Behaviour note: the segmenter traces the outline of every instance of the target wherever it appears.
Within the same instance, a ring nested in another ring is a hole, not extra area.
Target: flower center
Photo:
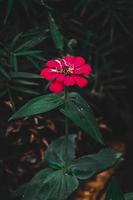
[[[69,65],[65,66],[62,68],[62,74],[63,72],[66,76],[67,75],[73,74],[73,68],[74,70],[73,66]]]

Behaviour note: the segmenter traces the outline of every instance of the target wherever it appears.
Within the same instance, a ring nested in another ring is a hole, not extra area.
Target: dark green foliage
[[[23,187],[21,192],[21,188],[19,189],[20,191],[18,193],[22,194],[22,191],[24,192],[21,199],[27,200],[31,199],[36,200],[54,200],[56,199],[61,200],[65,200],[78,186],[78,181],[75,176],[72,176],[68,174],[63,172],[63,170],[51,171],[53,170],[48,169],[44,169],[35,176],[28,184],[24,190]]]
[[[85,156],[81,157],[82,158],[75,159],[71,166],[72,171],[76,176],[78,179],[82,180],[86,180],[90,178],[100,172],[117,164],[121,161],[121,156],[122,154],[112,149],[107,148],[107,149],[105,148],[98,152],[98,153]]]
[[[49,19],[50,29],[51,35],[55,44],[55,46],[58,50],[62,51],[64,47],[64,42],[63,37],[60,32],[59,33],[58,27],[55,22],[51,15],[49,13]]]
[[[64,137],[65,136],[61,137],[57,140],[53,142],[53,143],[49,145],[49,147],[46,151],[45,158],[49,166],[51,166],[51,167],[59,169],[64,167],[65,165],[66,158],[65,157],[65,148],[64,148],[66,144],[65,145],[66,140],[65,142]],[[68,160],[69,165],[71,162],[75,157],[75,141],[76,135],[70,135],[68,139],[68,156],[67,158]]]
[[[37,87],[33,87],[36,86],[40,86],[39,82],[34,82],[34,78],[36,78],[40,79],[39,75],[27,72],[27,69],[25,73],[23,67],[24,69],[27,65],[29,70],[29,66],[32,65],[37,68],[40,72],[40,68],[38,68],[38,63],[43,60],[45,59],[41,56],[41,51],[39,50],[33,49],[47,38],[47,31],[49,30],[42,29],[41,31],[40,27],[38,30],[28,32],[27,34],[21,32],[16,35],[11,41],[8,41],[8,45],[4,46],[4,43],[0,49],[0,53],[2,57],[0,61],[0,76],[2,77],[1,82],[1,87],[0,89],[1,93],[4,91],[3,95],[8,94],[9,97],[9,91],[12,92],[12,90],[20,92],[32,94],[39,95],[39,91],[37,91]],[[28,81],[25,79],[29,78],[29,80]],[[30,40],[29,38],[30,35]]]
[[[130,1],[124,0],[118,0],[114,1],[108,0],[100,0],[102,1],[94,0],[95,1],[90,0],[86,0],[84,1],[79,1],[79,5],[78,3],[76,7],[75,5],[75,10],[77,10],[79,11],[81,16],[87,15],[88,18],[89,23],[90,22],[95,20],[96,19],[100,18],[102,24],[100,25],[104,28],[109,27],[108,32],[110,36],[110,40],[113,41],[116,36],[116,31],[117,33],[118,28],[120,28],[122,32],[128,34],[131,39],[133,39],[132,35],[129,30],[130,26],[129,27],[127,23],[128,21],[128,14],[129,6],[131,5]],[[89,15],[88,16],[87,14],[88,10],[90,10],[93,9],[93,12],[89,13]],[[94,9],[95,7],[95,11]]]
[[[68,139],[69,143],[68,155],[69,161],[67,168],[65,164],[66,160],[64,152],[63,143],[65,146],[65,137],[59,138],[52,142],[46,152],[46,159],[47,163],[50,168],[43,169],[34,176],[29,183],[25,185],[20,187],[17,191],[17,195],[21,196],[23,200],[27,200],[31,199],[36,200],[54,200],[56,199],[63,200],[67,199],[70,195],[79,185],[79,180],[85,180],[92,177],[95,174],[117,164],[121,158],[121,154],[111,149],[104,149],[96,154],[94,154],[75,159],[75,135],[69,135]],[[79,161],[82,160],[82,162]]]
[[[18,111],[10,118],[11,119],[9,120],[14,119],[20,118],[33,115],[42,113],[47,112],[54,109],[58,107],[62,104],[63,104],[63,98],[62,100],[63,94],[56,95],[54,94],[47,94],[49,95],[40,96],[35,98],[31,100],[27,103]]]
[[[125,200],[132,200],[133,198],[133,193],[126,193],[124,197],[125,197]]]
[[[86,133],[92,137],[97,141],[103,144],[102,136],[100,132],[95,119],[92,112],[91,108],[83,98],[77,93],[70,93],[68,97],[68,102],[67,100],[66,109],[63,105],[60,110],[60,111],[69,118],[78,126],[83,129]]]
[[[121,191],[115,178],[113,177],[109,184],[107,191],[107,193],[106,200],[111,200],[109,199],[114,200],[126,200],[124,197],[124,196]]]
[[[14,6],[16,5],[16,1],[14,0],[7,0],[6,14],[5,15],[4,23],[6,23],[11,14],[12,14]],[[18,0],[18,5],[22,7],[27,15],[29,14],[29,10],[32,3],[36,3],[36,0],[33,1],[29,0],[31,1],[22,0]],[[5,1],[1,0],[0,3]]]
[[[132,9],[132,3],[127,0],[118,0],[114,2],[109,0],[105,1],[92,0],[68,1],[67,3],[64,1],[45,1],[41,0],[37,1],[13,0],[9,0],[5,1],[1,0],[0,5],[4,18],[0,23],[6,23],[7,30],[4,32],[2,25],[2,39],[0,43],[0,55],[2,58],[0,61],[1,66],[0,73],[3,77],[1,81],[1,86],[0,91],[3,95],[7,94],[6,92],[9,88],[7,82],[4,78],[10,77],[7,74],[11,71],[19,71],[19,72],[31,70],[37,71],[38,74],[41,70],[41,66],[46,59],[58,56],[57,53],[65,54],[69,53],[76,54],[80,54],[88,59],[94,69],[93,82],[90,93],[98,98],[102,98],[106,97],[116,99],[115,91],[121,91],[122,94],[127,87],[123,83],[126,77],[123,73],[124,67],[120,69],[121,73],[117,73],[118,64],[114,62],[114,53],[117,55],[118,50],[124,49],[126,36],[127,38],[127,43],[132,37],[132,30],[129,22],[133,19],[129,15]],[[24,92],[32,91],[34,93],[30,86],[26,85],[27,90],[21,84],[20,89],[18,87],[17,91]],[[56,10],[56,5],[61,5],[63,9]],[[10,89],[16,91],[16,85]],[[9,26],[9,22],[11,25],[14,18],[13,26]],[[26,25],[20,24],[21,20]],[[112,79],[115,73],[115,80]],[[39,90],[39,86],[34,89]],[[34,92],[38,95],[38,90]],[[109,78],[110,82],[106,83]],[[57,51],[52,49],[57,49]]]
[[[102,136],[100,132],[95,119],[93,115],[92,111],[90,107],[84,99],[77,93],[69,93],[68,98],[68,100],[65,105],[64,98],[64,93],[58,95],[54,94],[50,94],[42,96],[36,98],[31,100],[27,103],[10,118],[10,120],[24,117],[42,113],[47,112],[61,106],[60,111],[62,113],[72,120],[76,125],[83,129],[86,133],[97,141],[103,144]]]

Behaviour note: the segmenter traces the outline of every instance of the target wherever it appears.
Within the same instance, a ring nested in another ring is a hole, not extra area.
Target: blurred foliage
[[[14,188],[31,178],[37,169],[41,167],[44,158],[42,156],[47,145],[51,140],[61,134],[62,127],[61,126],[62,119],[58,114],[52,113],[54,117],[50,116],[41,116],[33,117],[15,122],[6,123],[13,112],[34,96],[47,93],[48,84],[38,76],[46,60],[67,54],[80,55],[84,57],[91,65],[93,69],[89,87],[83,91],[76,88],[74,89],[85,96],[86,100],[90,101],[95,112],[97,121],[103,132],[103,136],[110,142],[113,140],[123,140],[128,143],[128,151],[132,152],[133,135],[132,137],[131,98],[130,92],[132,88],[133,72],[132,63],[133,65],[133,58],[132,54],[133,48],[133,4],[132,0],[66,0],[0,0],[0,102],[0,107],[1,117],[0,124],[1,128],[0,133],[0,146],[1,153],[0,160],[0,174],[1,180],[5,180],[0,192],[8,199]],[[93,152],[98,148],[94,142],[83,137],[79,129],[76,129],[79,135],[80,151],[78,148],[78,153],[81,154],[88,151]],[[124,171],[123,178],[120,178],[123,189],[127,192],[133,191],[132,185],[128,179],[131,175]],[[132,164],[129,154],[126,159],[131,165],[126,167],[131,173]],[[89,149],[80,143],[82,139],[87,146],[94,146]],[[71,124],[72,128],[75,129],[75,125]],[[123,180],[127,181],[125,185]],[[129,85],[129,91],[127,90]]]

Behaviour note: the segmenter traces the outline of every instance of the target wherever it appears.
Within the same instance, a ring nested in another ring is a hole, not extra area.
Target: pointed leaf
[[[32,78],[30,79],[35,78],[42,78],[40,75],[26,72],[11,72],[10,74],[11,78]]]
[[[127,193],[124,195],[125,199],[126,200],[133,200],[133,193]]]
[[[11,44],[9,44],[10,49],[13,49],[14,46],[21,36],[22,36],[23,32],[21,32],[17,34],[12,41]]]
[[[20,3],[23,7],[28,17],[29,14],[28,9],[28,4],[27,0],[25,0],[27,1],[24,0],[20,1]]]
[[[35,67],[39,70],[39,73],[41,69],[40,68],[38,63],[34,61],[34,59],[32,57],[28,56],[26,56],[27,60]],[[41,75],[40,77],[42,78]]]
[[[11,13],[13,6],[14,0],[8,0],[7,7],[6,14],[5,18],[4,23],[6,23],[8,18]]]
[[[19,71],[18,70],[18,64],[16,55],[14,53],[13,58],[12,62],[13,60],[12,66],[15,72]]]
[[[63,98],[63,93],[62,93],[58,95],[52,94],[45,95],[37,97],[31,100],[19,109],[10,119],[10,120],[20,118],[27,116],[29,116],[42,113],[47,112],[56,108],[62,104],[63,103],[62,96]]]
[[[45,153],[45,158],[49,166],[55,168],[55,169],[57,168],[58,169],[64,167],[66,159],[65,156],[65,145],[66,141],[65,140],[65,136],[63,136],[53,141],[49,146]],[[68,154],[67,159],[69,164],[75,157],[75,137],[77,136],[73,135],[69,135],[68,138],[68,143],[67,141],[68,147]]]
[[[52,37],[53,40],[57,49],[62,50],[63,50],[64,46],[64,42],[62,34],[60,32],[58,27],[55,22],[54,18],[50,15],[49,14],[49,18],[50,30]]]
[[[71,93],[70,92],[67,103],[67,107],[66,110],[64,104],[59,111],[61,112],[69,118],[78,126],[84,130],[87,134],[96,140],[96,141],[101,143],[102,145],[103,143],[102,136],[99,130],[98,126],[94,117],[92,111],[90,107],[84,99],[77,93],[73,93],[75,92]]]
[[[3,67],[3,66],[0,65],[0,71],[1,75],[2,75],[8,80],[10,80],[11,79],[7,72],[6,71]]]
[[[15,73],[18,69],[18,66],[16,54],[15,54],[11,52],[10,57],[10,64],[14,72],[15,70]]]
[[[123,21],[119,16],[115,14],[114,16],[117,21],[121,27],[122,27],[124,32],[128,34],[133,41],[133,38],[132,33],[130,33],[126,25]]]
[[[13,80],[12,81],[12,82],[25,85],[34,85],[32,86],[36,85],[39,85],[39,83],[29,81],[20,79],[15,79]]]
[[[41,94],[32,89],[26,88],[28,87],[16,86],[10,85],[10,88],[14,90],[19,92],[31,94],[36,95],[38,95]]]
[[[107,169],[108,168],[112,167],[120,162],[122,154],[112,149],[106,148],[98,152],[99,153],[84,156],[77,159],[73,161],[73,164],[71,166],[72,171],[76,176],[79,179],[84,180],[90,178],[98,173]]]
[[[36,200],[66,200],[73,191],[77,188],[79,183],[75,176],[73,176],[63,172],[62,170],[54,171],[55,172],[50,171],[49,172],[47,168],[47,175],[45,170],[41,170],[30,182],[24,190],[23,196],[23,200],[31,200],[29,199]]]
[[[113,177],[109,184],[107,191],[107,195],[105,200],[125,200],[124,196],[121,191],[115,178]]]
[[[48,38],[48,35],[47,37],[45,32],[45,35],[39,35],[38,37],[34,37],[33,39],[27,41],[18,47],[15,51],[15,53],[20,53],[18,52],[22,51],[34,48],[36,46],[44,40]]]
[[[47,60],[43,57],[39,55],[34,55],[34,57],[41,61],[43,61],[43,62]]]
[[[42,52],[39,50],[30,50],[28,51],[24,51],[15,53],[16,56],[33,56],[37,54],[40,54]]]
[[[27,198],[32,199],[33,195],[35,197],[38,193],[39,192],[41,187],[43,183],[49,174],[50,175],[53,171],[53,170],[49,168],[45,168],[47,169],[40,170],[31,180],[31,181],[19,187],[16,191],[16,195],[22,197],[26,198],[25,199]]]

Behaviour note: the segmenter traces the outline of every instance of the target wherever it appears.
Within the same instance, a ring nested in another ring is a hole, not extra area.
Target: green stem
[[[68,164],[68,129],[69,131],[68,123],[68,119],[69,118],[65,117],[65,167],[67,170]],[[67,109],[67,105],[68,91],[66,87],[65,88],[65,109]]]

